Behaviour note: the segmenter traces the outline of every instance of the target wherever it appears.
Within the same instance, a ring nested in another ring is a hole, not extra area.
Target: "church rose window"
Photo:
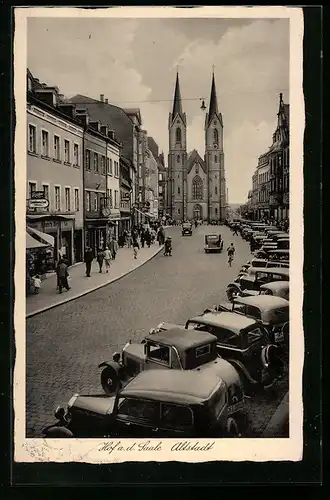
[[[178,127],[176,130],[176,142],[179,142],[180,144],[181,140],[181,129]]]
[[[192,182],[192,185],[193,199],[202,199],[203,197],[203,183],[202,179],[198,176],[195,176]]]

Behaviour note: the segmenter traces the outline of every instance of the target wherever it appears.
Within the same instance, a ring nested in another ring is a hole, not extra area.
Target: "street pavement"
[[[191,317],[202,312],[206,307],[226,300],[226,286],[236,276],[240,266],[250,258],[249,245],[239,236],[233,236],[226,226],[200,226],[189,236],[182,237],[180,227],[174,227],[166,231],[172,235],[173,257],[165,257],[162,252],[142,266],[119,280],[74,300],[27,319],[27,352],[26,425],[27,437],[39,437],[42,427],[54,421],[53,412],[57,404],[66,404],[74,393],[102,393],[98,363],[111,358],[113,353],[121,349],[128,340],[139,341],[147,334],[151,328],[164,321],[182,324]],[[251,436],[260,435],[286,392],[287,386],[283,382],[275,396],[259,396],[256,401],[248,401],[249,420],[251,427]],[[224,240],[224,252],[220,254],[204,254],[204,235],[211,232],[221,233]],[[235,260],[231,268],[227,264],[226,248],[232,241],[236,248]]]

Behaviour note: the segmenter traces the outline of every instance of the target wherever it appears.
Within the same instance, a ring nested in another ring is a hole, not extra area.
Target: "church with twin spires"
[[[168,129],[169,133],[168,178],[168,211],[172,218],[177,221],[199,219],[211,221],[225,221],[227,212],[226,185],[224,163],[223,140],[223,120],[218,108],[214,73],[213,72],[208,114],[206,114],[204,130],[205,134],[205,153],[203,159],[195,149],[187,154],[187,126],[186,115],[183,110],[178,72],[177,73],[172,111],[169,115]]]

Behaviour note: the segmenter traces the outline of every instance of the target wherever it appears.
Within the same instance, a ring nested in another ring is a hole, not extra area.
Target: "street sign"
[[[44,198],[36,198],[34,199],[29,199],[28,201],[28,205],[30,209],[41,208],[48,208],[49,206],[49,200],[48,200]]]
[[[44,199],[45,195],[44,191],[32,191],[31,194],[31,199]]]

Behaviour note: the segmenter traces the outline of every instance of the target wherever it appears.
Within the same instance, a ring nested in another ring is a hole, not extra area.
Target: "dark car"
[[[107,395],[113,395],[120,385],[127,383],[139,373],[143,371],[159,369],[196,370],[199,372],[207,370],[217,373],[219,366],[217,351],[217,338],[209,333],[196,331],[188,335],[184,327],[179,327],[175,325],[168,325],[167,331],[155,330],[143,339],[142,343],[127,343],[123,349],[121,355],[121,362],[112,360],[103,362],[98,366],[103,368],[101,375],[101,384],[104,390]]]
[[[249,274],[245,274],[241,275],[234,280],[234,282],[229,283],[226,291],[228,300],[231,301],[237,296],[241,296],[258,295],[262,285],[268,283],[275,281],[289,281],[290,270],[286,267],[267,267],[263,268],[249,268]]]
[[[250,390],[254,388],[266,388],[274,384],[275,381],[283,376],[285,367],[283,361],[279,358],[280,350],[277,346],[269,341],[268,333],[262,322],[246,316],[232,312],[208,312],[187,321],[185,327],[188,329],[195,329],[209,332],[217,338],[217,349],[220,356],[230,362],[239,372],[246,387]]]
[[[204,238],[204,249],[205,253],[214,252],[221,252],[223,249],[223,243],[222,236],[219,234],[206,234]]]
[[[186,222],[182,224],[182,236],[188,235],[192,235],[193,233],[193,227],[191,223],[190,222]]]
[[[70,437],[74,438],[127,437],[172,437],[176,438],[187,437],[239,437],[244,430],[245,423],[244,406],[244,395],[238,373],[227,363],[222,371],[221,377],[209,370],[203,373],[172,370],[148,370],[139,374],[113,397],[106,396],[74,395],[68,405],[67,411],[63,408],[57,408],[55,415],[60,420],[43,430],[43,436],[50,438]],[[225,360],[218,360],[221,365]]]

